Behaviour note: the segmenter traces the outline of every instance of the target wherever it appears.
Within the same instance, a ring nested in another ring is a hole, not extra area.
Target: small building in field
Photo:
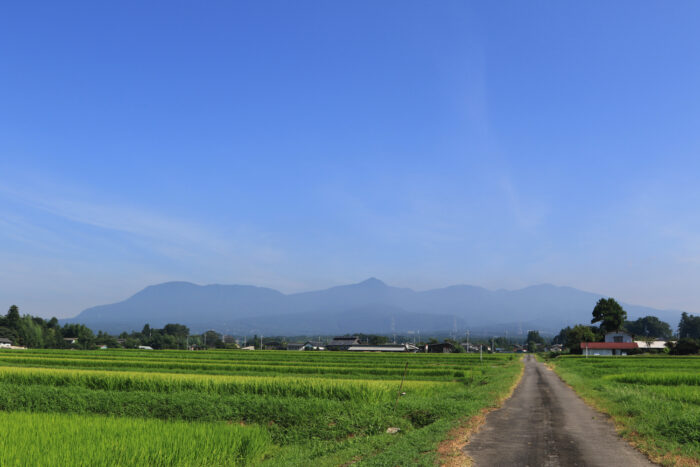
[[[12,346],[12,342],[10,339],[6,338],[0,338],[0,348],[11,348]]]
[[[425,348],[425,352],[430,353],[454,353],[455,347],[451,343],[447,342],[442,343],[426,344]]]
[[[319,341],[307,341],[303,346],[302,350],[307,351],[321,351],[326,350],[326,349],[323,343]]]
[[[554,344],[549,347],[549,351],[552,352],[562,352],[563,350],[563,345],[561,344]]]
[[[251,345],[249,346],[245,346],[240,348],[240,350],[255,350],[255,347]]]
[[[69,345],[74,345],[78,343],[78,338],[74,337],[65,337],[67,338],[63,338],[64,342]]]
[[[581,342],[580,345],[583,354],[589,356],[603,356],[626,355],[628,351],[638,349],[636,342]]]
[[[312,341],[308,341],[302,344],[300,343],[287,343],[287,350],[300,351],[314,351],[325,350],[324,344],[322,342]]]
[[[409,343],[403,344],[392,344],[370,345],[354,345],[349,347],[347,351],[372,352],[416,352],[420,349],[414,345]]]
[[[478,345],[466,342],[459,343],[464,349],[467,352],[479,352],[480,350],[480,346]]]
[[[148,346],[141,345],[137,347],[139,348],[137,349],[144,350],[152,350],[154,349],[150,346]]]
[[[264,349],[267,350],[282,350],[286,349],[286,346],[279,342],[274,341],[272,342],[268,342],[263,344]]]
[[[357,336],[341,336],[339,337],[334,337],[330,343],[326,345],[326,350],[348,350],[352,345],[362,345]]]
[[[663,350],[667,348],[667,342],[669,341],[661,340],[646,341],[642,340],[634,340],[640,350]]]

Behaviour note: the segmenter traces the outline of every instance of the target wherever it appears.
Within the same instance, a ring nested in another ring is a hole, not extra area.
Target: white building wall
[[[629,343],[634,342],[632,338],[629,334],[622,332],[610,332],[605,334],[605,342],[611,343],[614,342],[622,342]]]
[[[588,349],[588,356],[612,356],[612,350],[608,349]],[[584,356],[586,352],[584,348]]]

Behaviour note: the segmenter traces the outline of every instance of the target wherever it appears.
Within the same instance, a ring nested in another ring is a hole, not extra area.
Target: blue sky
[[[0,305],[44,316],[72,316],[88,306],[121,300],[148,285],[166,280],[254,284],[295,292],[379,277],[390,284],[421,289],[464,283],[494,288],[514,288],[546,282],[604,293],[627,302],[700,312],[700,31],[698,2],[431,2],[394,1],[138,2],[5,2],[0,8]]]

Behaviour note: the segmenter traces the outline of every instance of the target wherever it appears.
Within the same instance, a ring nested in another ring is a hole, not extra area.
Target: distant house
[[[588,356],[603,356],[626,355],[628,351],[637,349],[638,345],[633,340],[631,335],[623,331],[607,332],[603,342],[581,342],[580,346],[582,353]]]
[[[138,349],[145,350],[152,350],[154,349],[150,346],[146,346],[140,345],[142,346],[138,346]]]
[[[561,344],[554,344],[550,346],[549,349],[552,352],[562,352],[563,350],[563,345]]]
[[[12,347],[12,342],[10,339],[4,338],[0,338],[0,348],[8,348]]]
[[[327,350],[348,350],[351,346],[356,345],[361,345],[358,336],[341,336],[339,337],[334,337],[330,343],[326,345]]]
[[[450,353],[454,352],[455,348],[451,343],[446,342],[442,343],[426,344],[425,351],[428,353]]]
[[[240,351],[241,350],[255,350],[255,347],[251,345],[252,346],[247,346],[241,347]]]
[[[581,342],[580,346],[582,353],[588,356],[602,356],[627,355],[627,352],[638,348],[631,335],[623,331],[615,331],[605,333],[604,342]]]
[[[460,345],[464,348],[466,352],[479,352],[480,350],[480,346],[475,344],[464,342],[460,343]]]
[[[264,343],[264,349],[267,350],[283,350],[287,347],[282,345],[284,344],[275,341],[271,342]]]
[[[420,349],[414,345],[409,343],[403,344],[393,344],[371,345],[353,345],[348,348],[348,351],[373,352],[416,352]]]
[[[320,342],[312,341],[308,341],[304,343],[287,343],[287,350],[300,351],[325,350],[324,344]]]
[[[302,350],[307,351],[319,351],[326,350],[326,349],[323,343],[318,341],[307,341],[303,346]]]
[[[78,338],[74,337],[65,337],[67,338],[63,338],[64,342],[69,345],[74,345],[78,343]]]

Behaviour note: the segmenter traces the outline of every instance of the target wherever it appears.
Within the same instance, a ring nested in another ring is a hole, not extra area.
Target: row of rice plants
[[[89,368],[104,370],[172,370],[182,373],[194,373],[221,374],[231,373],[242,374],[262,374],[266,373],[308,375],[332,375],[354,376],[365,378],[372,376],[377,376],[383,378],[401,378],[404,371],[402,367],[380,368],[372,366],[356,366],[350,367],[322,365],[292,366],[283,364],[273,365],[261,365],[253,363],[246,364],[212,363],[194,363],[173,361],[167,362],[123,359],[119,360],[109,360],[100,358],[90,359],[75,359],[55,358],[14,355],[1,355],[0,362],[5,365],[39,367]],[[413,378],[434,379],[444,379],[464,376],[464,369],[445,369],[437,368],[425,369],[412,367],[410,371]]]
[[[73,386],[114,391],[135,391],[172,392],[189,390],[220,394],[234,394],[241,393],[304,397],[318,397],[335,400],[390,400],[396,392],[396,382],[370,380],[310,379],[302,379],[290,377],[258,376],[224,376],[165,373],[150,373],[82,370],[0,367],[0,382],[16,384],[34,384],[54,386]],[[404,384],[413,391],[429,391],[436,386],[450,383],[417,381],[409,381]]]
[[[149,355],[137,354],[132,354],[128,351],[124,351],[118,354],[104,354],[100,352],[75,352],[60,354],[47,354],[55,360],[76,361],[128,361],[133,363],[142,362],[182,363],[208,365],[243,364],[254,364],[258,366],[275,366],[306,367],[323,365],[328,366],[341,366],[345,368],[385,368],[389,369],[402,368],[405,362],[409,362],[423,369],[437,368],[452,369],[462,369],[469,368],[480,362],[468,357],[451,360],[428,361],[417,358],[394,359],[390,360],[381,359],[375,354],[361,354],[361,358],[347,359],[315,358],[299,359],[284,359],[242,358],[241,355],[257,355],[270,352],[228,352],[229,358],[188,358],[192,353],[182,353],[171,355],[167,358],[160,357],[160,352]],[[46,352],[22,352],[18,353],[0,352],[0,360],[5,361],[29,360],[47,358]],[[207,352],[207,356],[216,352]]]
[[[271,446],[271,441],[266,431],[259,427],[234,426],[221,423],[200,423],[166,422],[125,417],[121,418],[54,414],[43,414],[16,412],[0,412],[0,424],[3,434],[0,438],[0,465],[85,466],[114,466],[137,465],[160,466],[196,466],[245,465],[258,464]]]
[[[266,351],[215,351],[197,352],[177,350],[148,351],[138,350],[113,349],[77,352],[70,350],[40,349],[22,350],[22,355],[49,355],[54,357],[63,356],[67,358],[130,358],[137,359],[142,358],[154,361],[159,360],[200,361],[247,361],[298,364],[308,363],[331,362],[341,364],[351,364],[355,362],[363,362],[369,359],[378,364],[398,365],[408,361],[419,366],[436,365],[440,366],[453,364],[462,365],[478,364],[482,358],[484,362],[498,364],[503,362],[502,356],[485,354],[481,357],[477,354],[404,354],[332,352]]]
[[[615,375],[608,376],[609,378],[619,382],[632,384],[653,385],[676,386],[685,385],[700,386],[700,373],[684,373],[676,371],[668,371],[670,372],[656,373],[652,374],[646,373],[638,373]]]
[[[700,465],[700,358],[679,358],[674,356],[646,357],[629,356],[625,357],[597,357],[593,358],[571,357],[560,357],[552,360],[557,373],[585,398],[612,416],[621,428],[621,433],[636,444],[656,461],[665,465]]]

